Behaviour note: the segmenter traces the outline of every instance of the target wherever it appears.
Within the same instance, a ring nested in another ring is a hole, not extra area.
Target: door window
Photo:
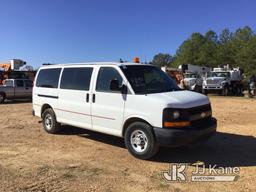
[[[115,68],[111,67],[101,67],[98,74],[97,82],[96,87],[96,91],[107,92],[114,92],[110,90],[110,84],[111,80],[118,80],[119,82],[119,86],[121,86],[123,81],[121,76],[117,70]]]
[[[19,87],[24,87],[24,81],[22,80],[16,80],[16,86]]]

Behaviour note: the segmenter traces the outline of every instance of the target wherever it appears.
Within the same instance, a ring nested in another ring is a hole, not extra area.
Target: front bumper
[[[161,146],[166,146],[175,147],[186,146],[192,144],[198,143],[207,140],[216,133],[217,125],[217,121],[215,118],[211,118],[206,122],[202,124],[195,124],[191,126],[183,128],[153,128],[155,135],[157,143]]]
[[[203,89],[212,90],[222,90],[223,88],[223,86],[219,85],[207,85],[203,86]]]

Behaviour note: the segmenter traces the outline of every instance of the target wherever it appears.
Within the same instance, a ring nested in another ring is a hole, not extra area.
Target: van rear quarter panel
[[[35,115],[41,117],[41,110],[44,104],[50,105],[53,108],[58,108],[58,89],[56,88],[44,88],[34,87],[33,90],[33,110],[35,111]],[[55,111],[57,118],[58,116],[57,111]],[[54,98],[55,97],[57,98]]]

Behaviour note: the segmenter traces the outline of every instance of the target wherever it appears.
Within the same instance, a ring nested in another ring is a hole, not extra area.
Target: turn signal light
[[[183,127],[190,126],[190,122],[186,121],[184,122],[164,122],[164,127]]]

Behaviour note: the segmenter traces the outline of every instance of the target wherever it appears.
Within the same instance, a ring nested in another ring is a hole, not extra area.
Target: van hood
[[[165,106],[166,104],[166,107],[177,108],[190,108],[199,106],[206,105],[210,103],[208,97],[202,94],[190,91],[175,91],[171,92],[167,92],[154,94],[149,94],[146,96],[151,97],[152,100],[157,100],[160,102],[164,103]]]

